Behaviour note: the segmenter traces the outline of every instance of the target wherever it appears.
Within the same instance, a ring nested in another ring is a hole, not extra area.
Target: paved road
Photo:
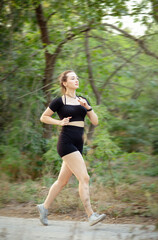
[[[62,221],[57,221],[49,220],[49,226],[44,226],[40,223],[38,219],[28,219],[8,217],[4,217],[0,216],[0,240],[158,240],[158,232],[154,231],[155,227],[153,225],[149,225],[145,227],[141,225],[125,224],[106,224],[100,223],[94,226],[90,227],[87,222]]]

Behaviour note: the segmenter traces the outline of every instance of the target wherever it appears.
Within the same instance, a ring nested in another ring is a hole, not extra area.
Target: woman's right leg
[[[45,210],[46,209],[48,209],[52,203],[55,198],[59,193],[65,185],[66,185],[70,178],[72,174],[72,171],[68,168],[67,164],[63,161],[62,165],[58,178],[51,187],[48,194],[46,199],[44,203]]]

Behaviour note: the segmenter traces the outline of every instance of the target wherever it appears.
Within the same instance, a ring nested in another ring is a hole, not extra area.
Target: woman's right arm
[[[47,108],[43,113],[40,118],[40,121],[47,124],[57,125],[61,125],[61,120],[54,119],[50,116],[52,116],[54,112],[48,107]]]
[[[61,126],[68,125],[69,121],[71,117],[68,117],[61,120],[54,119],[51,117],[54,113],[48,106],[47,108],[43,113],[40,118],[40,121],[46,123],[46,124],[59,125]]]

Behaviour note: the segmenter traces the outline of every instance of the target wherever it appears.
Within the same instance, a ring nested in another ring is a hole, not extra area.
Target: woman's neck
[[[69,97],[76,98],[76,91],[72,90],[67,90],[65,94],[69,96]]]

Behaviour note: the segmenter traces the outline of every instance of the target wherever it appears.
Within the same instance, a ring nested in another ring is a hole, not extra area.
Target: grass
[[[105,212],[111,219],[135,217],[150,219],[155,222],[158,217],[158,182],[156,163],[157,162],[156,157],[151,159],[148,156],[141,153],[124,154],[119,158],[111,163],[113,175],[113,179],[112,180],[106,160],[105,160],[95,167],[91,165],[94,161],[86,161],[88,171],[90,175],[90,190],[91,202],[94,210],[100,213]],[[21,181],[11,181],[8,175],[2,174],[0,184],[0,209],[4,208],[9,204],[30,204],[34,205],[44,201],[51,185],[56,179],[56,177],[52,177],[49,172],[39,179],[33,180],[30,179]],[[70,181],[54,201],[51,212],[61,215],[64,214],[71,215],[75,212],[80,212],[83,216],[85,212],[79,197],[78,190],[78,183],[74,176],[70,180]],[[113,187],[115,182],[115,188]]]
[[[137,216],[144,217],[155,219],[158,218],[158,204],[157,206],[158,198],[156,188],[158,184],[158,180],[152,177],[146,177],[138,179],[137,178],[137,182],[132,184],[126,183],[122,183],[117,186],[117,190],[116,194],[110,184],[104,184],[99,178],[90,184],[90,188],[91,202],[94,210],[100,213],[102,212],[106,212],[110,218]],[[49,177],[36,181],[28,180],[24,182],[17,182],[11,183],[8,181],[6,179],[0,182],[0,187],[1,191],[0,198],[0,207],[5,207],[6,204],[11,203],[29,203],[36,204],[42,202],[45,198],[48,192],[50,186],[54,179],[47,180]],[[70,182],[62,191],[55,200],[53,204],[52,212],[59,214],[68,214],[74,211],[79,211],[84,212],[84,210],[78,194],[78,183],[73,176]]]

